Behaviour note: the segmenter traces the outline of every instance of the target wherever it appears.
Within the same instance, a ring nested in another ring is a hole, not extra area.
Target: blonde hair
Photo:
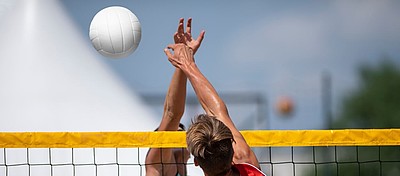
[[[233,145],[232,147],[233,137],[232,133],[230,130],[225,124],[214,117],[205,114],[201,114],[196,117],[189,128],[187,132],[187,143],[188,149],[195,158],[202,169],[209,175],[223,175],[230,171],[232,164],[233,152]]]

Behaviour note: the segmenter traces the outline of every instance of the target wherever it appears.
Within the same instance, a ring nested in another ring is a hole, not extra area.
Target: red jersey
[[[238,170],[241,176],[266,176],[266,174],[264,174],[261,170],[254,166],[250,164],[246,163],[243,163],[239,164],[234,164],[233,167],[237,169],[235,170]]]

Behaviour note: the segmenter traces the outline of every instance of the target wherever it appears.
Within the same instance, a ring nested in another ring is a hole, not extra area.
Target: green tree
[[[400,69],[394,62],[386,59],[379,64],[374,66],[368,65],[362,65],[358,71],[360,80],[359,85],[356,89],[350,92],[343,100],[341,112],[338,118],[333,124],[334,128],[400,128]],[[322,167],[318,172],[310,171],[306,175],[320,176],[321,175],[357,176],[361,175],[366,176],[384,175],[385,176],[400,175],[400,153],[399,146],[369,147],[359,146],[357,147],[340,147],[342,155],[336,157],[338,164],[331,167]]]
[[[400,128],[400,70],[394,62],[386,60],[377,66],[373,67],[368,65],[364,65],[359,69],[360,83],[359,87],[345,98],[343,104],[342,112],[338,119],[334,124],[335,128]]]

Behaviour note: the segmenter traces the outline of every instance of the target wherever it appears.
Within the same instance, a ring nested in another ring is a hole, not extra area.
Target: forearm
[[[172,77],[168,91],[165,98],[164,106],[164,110],[163,117],[162,121],[168,121],[168,123],[160,123],[163,124],[167,124],[174,123],[174,125],[171,125],[177,127],[182,116],[184,112],[186,96],[186,91],[187,79],[184,73],[179,69],[175,69],[175,71]],[[177,130],[175,129],[165,129],[168,130]],[[169,124],[167,128],[171,128],[169,126]]]
[[[179,69],[175,69],[167,94],[165,99],[165,103],[164,110],[173,116],[182,116],[184,112],[185,101],[186,97],[186,85],[187,79],[184,73]]]
[[[228,115],[228,112],[226,106],[224,102],[220,97],[215,89],[206,77],[201,73],[199,69],[195,63],[191,64],[187,64],[181,68],[185,73],[190,82],[197,96],[199,101],[206,113],[211,115],[214,116],[223,117]]]

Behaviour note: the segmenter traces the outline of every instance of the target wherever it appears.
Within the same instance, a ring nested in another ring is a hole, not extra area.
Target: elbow
[[[201,101],[200,101],[203,107],[203,108],[207,113],[208,114],[214,116],[223,116],[227,114],[228,110],[225,104],[222,100],[213,100],[211,104],[210,101],[203,100]]]
[[[230,116],[228,114],[228,110],[224,102],[220,101],[222,102],[217,103],[215,106],[213,112],[214,110],[213,114],[216,116],[222,117],[223,116],[228,116],[226,115]]]

